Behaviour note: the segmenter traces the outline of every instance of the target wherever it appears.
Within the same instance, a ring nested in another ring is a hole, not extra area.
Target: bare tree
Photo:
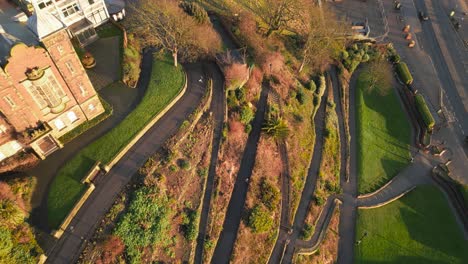
[[[347,39],[347,32],[349,31],[345,23],[337,19],[333,12],[324,7],[316,6],[312,6],[309,10],[309,23],[305,27],[307,28],[306,41],[303,51],[303,56],[301,65],[299,69],[300,73],[303,69],[306,64],[314,70],[319,70],[325,65],[345,47]]]
[[[194,18],[188,15],[178,6],[178,2],[174,0],[140,0],[133,4],[129,4],[129,15],[126,22],[129,30],[139,36],[145,45],[157,46],[172,53],[174,61],[174,66],[178,65],[178,56],[188,60],[197,58],[203,55],[213,55],[216,51],[220,49],[221,43],[220,38],[209,23],[200,24],[196,22]]]
[[[392,73],[393,72],[390,64],[383,56],[379,56],[369,62],[365,68],[365,71],[363,75],[364,79],[368,83],[367,89],[372,90],[376,90],[383,95],[387,94],[390,90],[393,76]]]
[[[252,10],[267,26],[267,31],[266,35],[269,36],[276,31],[280,31],[284,29],[289,25],[295,22],[304,20],[307,8],[310,1],[304,0],[260,0],[256,1],[242,0],[238,2],[240,2],[245,6]]]

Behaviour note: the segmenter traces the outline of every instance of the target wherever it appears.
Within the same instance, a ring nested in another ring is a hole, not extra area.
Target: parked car
[[[418,14],[418,16],[421,21],[425,21],[429,20],[429,18],[425,12],[421,11],[419,11]]]

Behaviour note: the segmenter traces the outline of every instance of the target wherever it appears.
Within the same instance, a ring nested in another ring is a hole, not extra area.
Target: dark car
[[[429,18],[423,11],[419,11],[418,14],[420,20],[425,21],[429,20]]]

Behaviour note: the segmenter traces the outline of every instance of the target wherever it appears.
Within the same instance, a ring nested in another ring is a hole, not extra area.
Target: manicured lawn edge
[[[411,129],[410,124],[398,100],[396,91],[392,88],[388,87],[388,94],[384,95],[375,90],[368,91],[365,80],[359,76],[357,82],[355,90],[356,94],[356,121],[357,157],[358,179],[358,193],[363,194],[374,191],[378,189],[392,178],[409,163],[410,159],[409,147],[411,139]]]
[[[462,231],[455,218],[446,198],[440,190],[434,186],[427,185],[418,187],[398,200],[376,209],[358,210],[358,216],[356,224],[356,241],[362,240],[359,245],[355,245],[355,263],[378,263],[382,262],[389,263],[465,263],[468,259],[468,254],[465,249],[468,243],[464,238]],[[364,232],[368,233],[364,237]]]
[[[148,125],[154,117],[162,112],[165,107],[179,95],[180,96],[183,90],[186,79],[181,68],[173,68],[170,56],[153,60],[152,76],[147,90],[140,104],[120,123],[116,127],[100,138],[80,151],[60,169],[50,188],[48,199],[48,214],[49,226],[55,229],[66,216],[75,203],[81,196],[85,188],[80,181],[84,175],[97,160],[105,164],[112,161],[116,162],[115,156],[123,150],[134,139],[144,127]]]

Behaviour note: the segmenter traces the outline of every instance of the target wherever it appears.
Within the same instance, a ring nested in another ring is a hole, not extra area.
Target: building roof
[[[17,43],[20,42],[24,43],[29,46],[33,45],[37,45],[39,43],[35,35],[27,28],[25,23],[18,22],[18,16],[22,12],[17,10],[6,0],[0,0],[0,63],[3,64],[8,56],[9,58],[11,47]]]
[[[105,0],[106,7],[110,15],[121,12],[125,7],[125,3],[124,0]]]
[[[28,20],[28,26],[40,40],[49,35],[65,27],[62,22],[53,15],[46,11],[37,10]]]

